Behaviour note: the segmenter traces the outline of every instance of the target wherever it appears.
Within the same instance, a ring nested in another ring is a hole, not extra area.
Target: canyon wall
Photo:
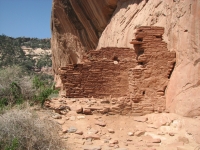
[[[64,67],[68,64],[74,64],[82,62],[85,53],[91,50],[98,49],[105,47],[118,47],[133,48],[133,46],[129,43],[134,36],[137,28],[141,26],[160,26],[165,28],[163,39],[167,44],[168,51],[176,51],[176,65],[172,74],[168,85],[165,92],[166,100],[166,107],[170,112],[174,112],[186,116],[193,116],[200,115],[200,94],[198,93],[200,90],[200,13],[200,0],[194,0],[122,0],[71,0],[67,1],[61,0],[54,0],[52,11],[52,42],[53,67],[58,88],[60,85],[61,81],[58,75],[58,71],[60,67]]]
[[[169,51],[176,51],[177,57],[176,66],[170,80],[166,93],[166,101],[167,107],[170,112],[174,112],[186,116],[191,116],[200,115],[200,94],[198,93],[200,90],[200,66],[199,62],[200,56],[200,1],[198,0],[165,0],[167,1],[158,0],[140,1],[128,0],[127,2],[119,1],[118,5],[109,24],[104,31],[99,41],[98,48],[109,46],[118,46],[131,47],[131,45],[127,42],[131,40],[134,34],[133,31],[137,26],[146,25],[161,26],[165,28],[165,32],[163,36],[164,41],[167,42]]]
[[[77,63],[81,62],[82,58],[84,52],[88,51],[97,47],[98,41],[101,34],[107,25],[117,5],[117,0],[79,0],[81,1],[75,0],[54,0],[53,2],[51,23],[52,37],[51,41],[53,52],[53,67],[55,72],[57,72],[58,68],[65,65],[69,63]]]

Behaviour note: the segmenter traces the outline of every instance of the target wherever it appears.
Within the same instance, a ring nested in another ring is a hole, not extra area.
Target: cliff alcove
[[[60,92],[61,96],[45,103],[48,107],[53,109],[63,117],[57,123],[62,123],[63,133],[63,137],[71,125],[79,130],[73,134],[70,133],[67,142],[79,149],[89,149],[93,148],[102,149],[155,149],[159,150],[170,149],[198,149],[197,143],[200,143],[199,117],[200,113],[199,75],[200,39],[200,0],[194,0],[190,1],[186,0],[167,1],[159,0],[71,0],[67,1],[61,0],[54,0],[52,11],[52,36],[51,43],[52,49],[53,69],[57,88],[61,88]],[[95,129],[99,130],[92,135],[87,133]],[[152,137],[157,140],[152,141],[148,136]],[[88,142],[87,138],[92,138],[92,140]],[[113,144],[113,141],[118,143]],[[79,144],[76,143],[78,139]]]
[[[143,115],[157,111],[161,112],[165,110],[165,90],[169,81],[169,77],[174,67],[176,57],[175,52],[169,52],[167,49],[167,44],[161,39],[164,32],[164,27],[148,26],[140,26],[135,34],[136,39],[133,39],[130,43],[134,45],[134,49],[112,47],[102,48],[99,50],[90,51],[82,64],[70,64],[60,68],[60,77],[66,94],[62,96],[69,98],[105,98],[109,97],[113,98],[120,98],[120,102],[116,99],[116,104],[120,105],[120,114],[126,114]]]
[[[163,41],[167,43],[167,48],[169,52],[176,51],[176,68],[172,67],[173,73],[168,76],[170,79],[167,87],[163,86],[165,90],[160,91],[165,91],[166,103],[166,108],[169,112],[173,112],[185,116],[191,117],[200,115],[200,96],[199,92],[200,86],[198,86],[199,80],[199,65],[198,61],[200,56],[199,46],[200,48],[200,27],[200,0],[194,0],[190,1],[186,0],[177,1],[147,0],[72,0],[67,1],[61,0],[54,0],[52,10],[52,35],[51,42],[53,69],[56,85],[57,88],[62,88],[62,82],[59,75],[59,68],[65,67],[71,63],[76,63],[81,64],[84,60],[84,54],[96,49],[97,50],[110,47],[122,48],[128,48],[132,49],[133,47],[129,42],[134,37],[135,29],[140,26],[156,26],[163,27],[165,31],[162,37]],[[145,62],[141,61],[144,49],[138,49],[136,60],[138,65],[145,66]],[[149,93],[146,90],[142,90],[142,94],[146,95]],[[157,35],[157,40],[159,40],[161,36]],[[143,42],[139,37],[138,41]],[[175,67],[175,63],[171,65]],[[120,65],[121,60],[119,62]]]

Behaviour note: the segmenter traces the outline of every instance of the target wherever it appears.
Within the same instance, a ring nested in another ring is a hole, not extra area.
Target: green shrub
[[[15,138],[11,141],[11,145],[6,146],[5,150],[16,150],[17,149],[19,145],[18,140],[19,139]]]
[[[48,97],[49,95],[57,93],[53,88],[54,85],[52,76],[43,74],[32,75],[24,72],[24,71],[21,67],[17,66],[11,66],[13,67],[9,67],[0,70],[0,109],[1,109],[6,106],[14,106],[14,105],[23,103],[24,100],[28,100],[31,101],[31,104],[38,103],[38,102],[42,104],[43,105],[45,101]]]
[[[35,101],[37,101],[41,103],[41,107],[42,106],[44,105],[44,103],[51,94],[56,94],[59,92],[56,90],[54,90],[50,88],[45,88],[47,89],[43,89],[42,92],[41,90],[39,94],[35,96]]]
[[[53,150],[60,150],[64,149],[58,135],[59,128],[58,124],[52,121],[50,121],[46,118],[40,119],[37,114],[33,111],[27,108],[28,109],[21,110],[17,109],[13,109],[6,112],[2,115],[0,117],[0,149],[3,150],[48,150],[46,149]]]
[[[43,67],[51,67],[52,65],[52,61],[50,56],[48,55],[43,55],[45,56],[41,56],[38,60],[36,64],[37,68],[41,68],[40,69]]]
[[[37,76],[36,75],[33,79],[33,88],[37,89],[37,90],[45,87],[43,86],[45,85],[44,82],[45,81],[43,81]]]
[[[8,99],[6,98],[1,98],[0,101],[0,109],[1,109],[8,105]]]
[[[32,87],[32,81],[31,81],[33,77],[25,73],[23,69],[21,67],[17,66],[11,66],[13,67],[8,67],[0,70],[0,108],[4,107],[5,106],[12,106],[16,104],[21,104],[24,100],[25,99],[32,99],[36,90],[33,88]]]
[[[33,86],[36,90],[37,88],[37,93],[34,98],[35,101],[41,103],[41,105],[42,107],[44,103],[47,98],[52,94],[57,94],[58,92],[58,91],[53,89],[54,85],[51,79],[49,78],[51,80],[48,80],[48,76],[46,74],[45,78],[43,75],[39,76],[35,76],[33,80]],[[44,77],[45,79],[46,76],[46,80],[43,80]]]

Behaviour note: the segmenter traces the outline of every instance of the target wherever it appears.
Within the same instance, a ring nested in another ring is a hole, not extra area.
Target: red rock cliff
[[[60,80],[57,77],[59,67],[63,67],[70,63],[80,63],[85,52],[90,50],[97,49],[104,47],[121,47],[132,48],[132,45],[129,43],[134,36],[134,30],[139,26],[160,26],[166,28],[162,39],[167,43],[169,51],[175,51],[177,55],[176,65],[170,79],[170,81],[166,90],[166,105],[170,112],[174,112],[186,116],[193,116],[200,115],[200,62],[200,0],[194,0],[124,0],[54,0],[52,11],[52,45],[53,67],[57,84]]]

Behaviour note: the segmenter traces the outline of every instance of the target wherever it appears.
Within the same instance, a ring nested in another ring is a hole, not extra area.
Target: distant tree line
[[[42,56],[37,62],[31,57],[33,56],[26,56],[24,52],[21,47],[24,46],[28,47],[29,48],[35,49],[35,48],[50,49],[50,39],[43,39],[33,38],[21,37],[15,38],[4,35],[0,35],[0,67],[4,67],[4,68],[8,66],[18,65],[22,67],[27,70],[30,70],[36,68],[40,68],[44,66],[49,66],[50,68],[51,64],[52,66],[50,56]]]

